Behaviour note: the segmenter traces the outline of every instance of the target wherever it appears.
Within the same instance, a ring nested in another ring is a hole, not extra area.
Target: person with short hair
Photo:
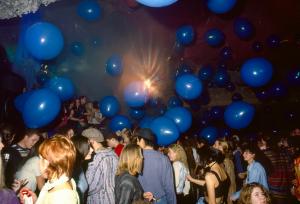
[[[172,166],[169,160],[166,156],[159,152],[154,150],[154,145],[156,140],[154,135],[150,129],[145,128],[139,130],[134,133],[137,138],[137,143],[143,150],[144,161],[143,172],[138,178],[145,192],[151,192],[154,197],[153,199],[154,203],[159,203],[176,204],[176,195],[174,186],[174,180]]]
[[[114,149],[114,151],[118,156],[119,158],[120,156],[120,155],[124,147],[125,146],[121,144],[119,140],[120,137],[118,136],[114,133],[109,133],[106,137],[105,135],[105,139],[106,141],[108,146]]]
[[[95,154],[93,160],[89,164],[86,172],[86,176],[89,187],[87,197],[87,204],[114,204],[115,202],[114,187],[115,189],[115,176],[118,162],[118,158],[114,151],[105,147],[103,143],[104,143],[104,138],[102,133],[98,129],[94,128],[89,128],[82,131],[82,136],[87,137],[93,149]]]
[[[271,204],[271,200],[270,195],[268,192],[261,184],[254,182],[255,183],[250,183],[244,186],[241,191],[240,199],[238,200],[238,204]]]

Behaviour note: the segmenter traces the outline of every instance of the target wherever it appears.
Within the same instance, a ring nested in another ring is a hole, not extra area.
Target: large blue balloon
[[[142,119],[145,115],[145,110],[141,108],[131,108],[130,107],[129,112],[130,117],[136,120],[138,120]]]
[[[175,142],[179,137],[180,136],[179,131],[176,125],[171,119],[164,117],[158,117],[151,122],[150,128],[157,138],[157,144],[163,146],[167,146]]]
[[[109,124],[109,128],[113,131],[115,132],[117,131],[125,129],[123,128],[130,129],[131,127],[131,123],[129,119],[125,116],[121,115],[116,115],[118,116],[113,117]]]
[[[198,78],[201,80],[206,81],[210,79],[212,77],[213,73],[212,67],[208,65],[205,66],[204,66],[199,70],[198,74]]]
[[[255,108],[251,105],[245,102],[239,101],[238,102],[234,102],[227,106],[224,113],[224,119],[226,124],[230,127],[234,129],[241,129],[247,127],[251,122],[254,116],[255,110]]]
[[[19,112],[23,112],[24,107],[26,102],[30,96],[35,92],[33,91],[28,91],[26,92],[21,94],[17,96],[14,100],[14,105]]]
[[[154,117],[147,116],[145,117],[140,121],[139,126],[141,128],[150,128],[150,126],[152,122],[154,119]]]
[[[84,19],[88,21],[94,21],[99,19],[101,15],[101,8],[97,1],[93,0],[84,0],[80,2],[77,7],[77,14]]]
[[[84,47],[82,43],[80,42],[73,42],[71,45],[71,52],[76,56],[82,56],[84,53]]]
[[[112,56],[107,60],[106,65],[106,72],[112,76],[117,76],[122,74],[123,67],[122,63],[122,59],[121,57],[117,55],[114,55]]]
[[[168,6],[178,1],[176,0],[135,0],[141,4],[146,5],[144,6],[155,7],[163,7]]]
[[[221,30],[215,28],[213,29],[208,30],[205,34],[205,40],[208,44],[209,45],[213,47],[215,47],[219,46],[224,42],[225,36]]]
[[[254,33],[254,28],[252,24],[249,20],[242,18],[238,18],[240,19],[235,20],[234,25],[234,31],[237,36],[242,39],[248,39],[252,37]]]
[[[168,101],[168,108],[172,108],[180,106],[182,106],[182,101],[176,96],[171,96]]]
[[[50,90],[46,89],[41,89],[33,92],[29,97],[24,105],[23,114],[22,114],[24,122],[28,128],[39,128],[44,126],[48,124],[53,121],[60,111],[61,102],[59,98],[55,93]]]
[[[183,26],[179,28],[176,32],[176,38],[177,42],[178,42],[183,45],[188,45],[192,43],[194,39],[195,33],[193,27],[189,25],[185,26]]]
[[[230,78],[229,75],[226,70],[222,69],[218,69],[220,70],[217,70],[214,76],[213,81],[216,85],[220,87],[224,87],[229,81]]]
[[[185,132],[186,131],[191,127],[192,123],[192,115],[190,112],[190,111],[183,107],[176,107],[171,109],[170,109],[166,112],[165,116],[174,121],[178,128],[181,133]]]
[[[209,9],[209,10],[217,14],[223,14],[229,11],[233,8],[236,3],[236,0],[209,0],[207,1],[207,5]]]
[[[200,96],[203,87],[202,86],[202,82],[195,76],[191,74],[186,74],[181,76],[176,80],[176,84],[175,86],[177,94],[178,94],[183,98],[189,100],[195,99]]]
[[[119,111],[120,110],[120,106],[119,102],[117,98],[113,96],[107,96],[102,99],[101,100],[99,104],[100,110],[101,113],[106,117],[112,117],[116,115]]]
[[[64,42],[64,40],[61,31],[54,25],[50,23],[43,22],[39,22],[34,24],[27,29],[25,35],[25,45],[30,54],[34,57],[40,60],[49,60],[54,58],[58,55],[59,55],[63,48]]]
[[[69,100],[70,99],[74,96],[75,92],[75,89],[73,84],[71,80],[67,78],[61,77],[52,77],[45,85],[45,87],[51,90],[57,94],[61,99],[63,101]]]
[[[254,87],[258,87],[266,85],[271,79],[273,74],[273,67],[271,63],[267,60],[264,58],[256,57],[258,58],[253,58],[248,60],[243,64],[240,72],[241,76],[241,79],[249,86]]]
[[[143,81],[136,81],[131,83],[125,87],[124,94],[124,99],[128,106],[133,107],[140,107],[144,106],[148,99],[148,89]]]
[[[200,136],[206,140],[207,140],[210,145],[214,144],[214,143],[216,140],[218,136],[218,132],[217,128],[213,127],[214,126],[211,126],[207,127],[201,130],[200,135]]]

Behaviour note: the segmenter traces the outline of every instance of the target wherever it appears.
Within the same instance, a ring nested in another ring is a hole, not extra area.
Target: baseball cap
[[[85,129],[82,133],[82,136],[86,137],[86,138],[95,140],[97,142],[103,142],[104,140],[103,134],[97,129],[95,128],[87,128],[89,129]]]
[[[135,135],[142,138],[146,139],[150,141],[155,142],[155,138],[156,139],[153,133],[152,133],[151,129],[147,128],[141,128],[143,129],[138,129],[140,130],[136,131]]]

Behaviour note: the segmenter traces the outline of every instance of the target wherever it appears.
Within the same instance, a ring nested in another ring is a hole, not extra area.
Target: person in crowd
[[[57,130],[57,134],[63,135],[70,139],[73,137],[74,137],[75,133],[74,128],[71,124],[67,124],[61,127]]]
[[[19,204],[19,200],[18,200],[17,196],[14,191],[13,191],[8,188],[6,188],[4,180],[3,167],[4,169],[3,162],[1,156],[1,152],[4,146],[4,144],[2,142],[2,137],[0,134],[0,199],[1,203],[6,204]]]
[[[39,164],[40,160],[38,150],[39,146],[41,145],[44,140],[42,139],[41,139],[36,143],[35,148],[35,150],[33,156],[27,160],[23,166],[17,171],[15,177],[17,179],[17,183],[19,181],[26,180],[27,182],[27,184],[23,187],[26,187],[30,189],[30,190],[34,192],[35,192],[37,188],[39,192],[42,188],[45,182],[45,180],[40,170],[40,168]]]
[[[125,146],[120,156],[120,160],[119,161],[116,175],[115,190],[115,204],[131,204],[135,202],[141,201],[143,198],[143,190],[136,176],[141,173],[142,169],[143,162],[143,158],[141,149],[138,145],[134,144],[130,144]],[[146,193],[148,200],[153,200],[153,196],[150,192]]]
[[[228,190],[230,185],[230,180],[225,171],[219,164],[218,161],[224,160],[224,156],[221,151],[214,148],[205,148],[202,153],[200,161],[200,164],[204,170],[204,180],[200,180],[192,178],[189,174],[187,177],[187,179],[194,183],[199,184],[197,185],[205,186],[205,202],[212,204],[217,204],[226,203],[227,201]]]
[[[12,125],[10,124],[8,124],[4,123],[0,125],[0,134],[2,137],[2,141],[3,139],[2,143],[3,143],[5,147],[7,147],[11,146],[15,138],[16,134],[16,133]]]
[[[221,151],[224,156],[225,156],[224,160],[221,164],[224,168],[224,169],[228,176],[230,180],[229,195],[227,201],[228,204],[232,204],[232,202],[230,199],[230,195],[235,192],[236,192],[236,181],[234,168],[234,164],[231,158],[232,153],[231,152],[229,149],[229,147],[228,142],[223,139],[220,139],[220,138],[216,140],[213,146],[215,148]]]
[[[130,143],[136,144],[136,136],[133,135],[130,130],[129,130],[125,128],[124,128],[121,130],[116,131],[116,135],[121,138],[122,138],[121,140],[123,145],[126,146],[128,144],[132,144]]]
[[[248,163],[247,172],[247,176],[245,182],[245,184],[256,182],[264,186],[267,190],[269,189],[268,185],[266,172],[264,168],[259,162],[255,161],[256,153],[257,152],[259,151],[257,146],[253,144],[249,144],[244,147],[244,151],[243,154],[244,160]],[[236,192],[231,195],[231,200],[235,201],[236,200],[240,197],[240,191]]]
[[[190,182],[186,179],[186,177],[189,173],[189,168],[187,160],[186,152],[184,151],[183,147],[178,144],[173,144],[168,147],[168,156],[173,166],[175,181],[175,185],[177,197],[177,203],[188,203],[189,201]]]
[[[119,141],[120,137],[119,137],[114,133],[109,133],[106,137],[105,135],[105,139],[106,141],[108,146],[114,149],[114,151],[118,156],[119,157],[124,147],[124,145],[122,145]]]
[[[84,126],[85,122],[84,115],[84,108],[83,110],[80,103],[80,99],[75,99],[75,103],[74,105],[70,111],[69,119],[69,123],[76,129],[81,128],[79,127]]]
[[[243,188],[242,187],[240,198],[238,201],[238,204],[271,204],[271,200],[269,192],[260,184],[255,182],[253,183],[246,184]]]
[[[41,144],[39,148],[40,162],[40,169],[44,177],[44,178],[48,180],[43,187],[37,199],[36,194],[29,189],[25,188],[21,189],[20,193],[21,197],[21,201],[27,200],[26,199],[25,195],[32,198],[34,204],[53,204],[62,203],[75,204],[79,204],[79,197],[76,190],[76,186],[75,181],[71,178],[73,169],[75,163],[76,155],[76,150],[71,140],[62,135],[55,135],[50,139],[46,140]]]
[[[111,204],[115,203],[114,186],[115,188],[115,176],[118,162],[118,158],[114,151],[105,147],[103,143],[105,141],[102,133],[97,129],[93,128],[89,128],[82,131],[82,136],[87,137],[95,154],[93,160],[89,163],[87,168],[86,175],[87,181],[89,186],[87,196],[87,204]]]
[[[235,170],[236,180],[236,187],[239,191],[242,187],[243,183],[243,181],[246,177],[246,163],[243,159],[242,154],[241,143],[240,139],[237,135],[233,135],[232,139],[233,149],[233,158]]]
[[[85,105],[85,112],[88,124],[93,126],[97,128],[101,127],[100,126],[100,125],[105,118],[103,117],[102,116],[98,107],[97,103],[87,102]]]
[[[85,203],[85,196],[84,196],[88,188],[88,185],[86,177],[83,168],[83,161],[91,159],[92,149],[89,142],[88,138],[81,136],[76,136],[78,137],[74,137],[71,139],[76,149],[76,158],[75,165],[73,173],[73,177],[77,185],[77,191],[79,195],[80,201],[80,203]]]
[[[273,203],[278,204],[284,204],[288,202],[288,198],[290,195],[290,191],[291,181],[293,177],[292,165],[289,161],[289,157],[279,148],[280,137],[276,136],[272,137],[268,133],[264,133],[258,139],[258,145],[263,152],[271,162],[272,166],[272,171],[268,175],[268,179],[269,189],[273,199]]]
[[[6,148],[3,150],[3,154],[5,158],[6,163],[5,174],[6,181],[5,181],[7,186],[11,186],[14,180],[15,174],[19,168],[21,168],[26,161],[34,151],[33,146],[40,140],[39,131],[35,129],[27,129],[22,133],[22,137],[21,139],[18,143],[14,144],[10,147]]]
[[[137,143],[143,150],[144,162],[142,175],[141,173],[138,178],[145,192],[150,192],[154,195],[153,199],[154,203],[159,203],[176,204],[176,194],[175,192],[172,166],[169,160],[166,156],[159,152],[154,150],[155,141],[156,141],[155,137],[151,130],[146,128],[136,130],[134,134],[137,138]]]

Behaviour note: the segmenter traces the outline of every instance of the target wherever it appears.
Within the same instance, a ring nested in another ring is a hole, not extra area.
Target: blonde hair
[[[125,172],[128,171],[128,173],[132,175],[136,175],[141,172],[142,169],[143,159],[141,148],[137,145],[135,144],[127,144],[123,149],[120,156],[118,164],[117,171],[116,175],[120,175]]]
[[[172,150],[172,152],[173,150],[176,156],[175,161],[179,161],[183,163],[187,169],[189,169],[187,160],[187,156],[185,151],[183,147],[181,145],[177,144],[173,144],[168,147],[168,148]]]
[[[72,176],[73,167],[75,162],[76,156],[76,149],[71,140],[62,135],[61,135],[56,134],[53,138],[46,140],[40,145],[39,149],[39,153],[42,158],[47,160],[49,163],[48,167],[46,169],[46,173],[49,180],[56,178],[58,178],[64,174],[68,177]]]
[[[246,185],[242,188],[240,197],[238,201],[238,204],[252,204],[251,201],[251,195],[254,188],[260,188],[264,194],[266,198],[267,204],[271,204],[271,200],[270,195],[268,192],[261,184],[255,182]]]

